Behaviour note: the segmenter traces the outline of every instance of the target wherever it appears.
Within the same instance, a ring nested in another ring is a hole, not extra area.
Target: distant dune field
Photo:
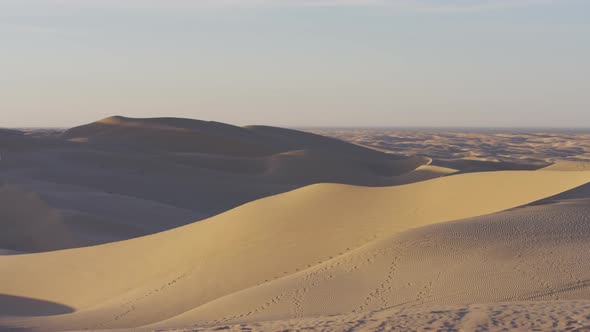
[[[306,129],[311,132],[322,135],[333,137],[386,152],[410,155],[423,155],[435,159],[434,164],[458,169],[464,171],[500,170],[517,169],[535,169],[555,163],[564,161],[579,162],[590,162],[590,131],[586,130],[513,129],[459,129],[455,128],[441,129],[426,128],[422,129],[344,129]]]
[[[303,330],[330,331],[412,331],[547,330],[580,331],[590,328],[590,219],[590,170],[583,161],[569,162],[527,170],[459,170],[438,165],[436,157],[395,155],[308,133],[269,127],[240,127],[185,119],[134,119],[115,117],[65,131],[39,136],[10,131],[0,143],[2,149],[0,199],[0,257],[0,329],[26,331],[123,330],[154,331],[280,331]]]

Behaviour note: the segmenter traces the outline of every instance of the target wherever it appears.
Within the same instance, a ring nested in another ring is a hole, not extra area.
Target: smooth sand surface
[[[0,293],[14,297],[34,299],[70,308],[74,313],[41,317],[36,306],[0,319],[0,326],[41,327],[45,330],[119,328],[130,328],[154,324],[156,328],[288,318],[377,310],[385,307],[428,303],[465,304],[484,302],[588,297],[586,281],[590,270],[585,264],[588,204],[582,199],[552,204],[542,203],[529,207],[502,212],[561,193],[590,182],[590,172],[511,171],[454,175],[397,187],[371,188],[332,184],[314,185],[250,203],[207,220],[155,235],[100,246],[32,255],[0,257]]]
[[[389,308],[413,308],[427,305],[431,306],[458,305],[495,302],[545,300],[570,300],[590,298],[590,264],[583,258],[590,249],[587,239],[590,234],[590,190],[586,190],[588,199],[564,200],[556,203],[538,204],[484,216],[419,228],[378,240],[356,250],[302,272],[224,297],[152,327],[203,325],[214,325],[320,316],[381,310]],[[219,317],[221,311],[225,316]]]
[[[100,244],[152,234],[207,218],[254,200],[293,190],[310,184],[327,182],[371,186],[387,186],[425,180],[446,175],[452,171],[427,165],[431,159],[424,157],[401,157],[383,153],[334,139],[294,130],[262,126],[238,127],[220,123],[175,118],[139,119],[112,117],[64,131],[0,132],[0,198],[0,224],[8,229],[0,234],[0,248],[31,252],[40,252]]]

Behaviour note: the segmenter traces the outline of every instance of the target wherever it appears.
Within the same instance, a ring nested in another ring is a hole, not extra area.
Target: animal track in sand
[[[363,301],[353,312],[361,312],[366,310],[370,306],[373,301],[377,300],[381,300],[383,303],[383,307],[387,307],[389,305],[387,301],[384,296],[384,293],[392,291],[392,282],[397,269],[397,265],[400,256],[394,256],[390,263],[384,280],[372,291],[367,295]],[[372,264],[376,257],[371,260],[366,260]],[[378,252],[374,255],[377,256]]]
[[[251,309],[245,313],[232,316],[224,317],[216,321],[220,323],[225,323],[233,321],[238,319],[247,317],[256,314],[260,313],[266,310],[272,306],[278,304],[289,294],[286,292],[273,297],[265,302],[261,305]]]
[[[182,274],[174,278],[168,282],[157,288],[152,289],[135,298],[124,303],[120,305],[122,311],[114,315],[112,319],[100,322],[101,323],[96,324],[94,328],[97,329],[115,321],[117,321],[131,313],[135,311],[137,307],[136,304],[141,301],[147,298],[172,286],[192,273],[190,271]]]

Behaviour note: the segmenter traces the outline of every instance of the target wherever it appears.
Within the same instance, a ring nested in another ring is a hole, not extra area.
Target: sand
[[[514,302],[487,304],[475,304],[463,306],[423,306],[412,308],[379,310],[366,312],[305,318],[257,322],[253,323],[172,329],[163,331],[381,331],[508,331],[586,331],[590,329],[590,319],[588,315],[590,308],[590,301],[556,301]]]
[[[19,314],[20,318],[2,320],[2,324],[42,326],[47,329],[130,328],[171,320],[170,325],[187,324],[192,321],[238,320],[262,312],[262,318],[298,316],[294,306],[301,283],[331,280],[308,297],[322,300],[311,306],[305,305],[305,312],[311,314],[377,309],[382,305],[369,294],[381,288],[394,264],[409,274],[403,279],[396,278],[396,285],[407,292],[407,300],[420,300],[437,293],[429,281],[440,272],[438,268],[456,262],[461,255],[472,254],[464,265],[456,266],[457,273],[450,273],[445,280],[456,282],[458,272],[471,269],[471,263],[480,261],[488,247],[481,245],[483,252],[471,250],[481,241],[497,242],[496,236],[467,227],[471,234],[480,235],[482,240],[466,241],[475,235],[457,236],[459,241],[445,251],[440,249],[448,240],[447,236],[426,237],[427,241],[404,234],[400,247],[423,255],[422,260],[409,253],[404,259],[414,264],[422,262],[429,273],[422,272],[423,279],[417,279],[414,267],[402,268],[396,238],[411,229],[452,220],[474,217],[517,207],[570,189],[590,181],[590,172],[513,171],[463,174],[395,187],[371,188],[331,184],[315,185],[250,203],[207,220],[152,236],[100,246],[32,255],[0,257],[0,293],[25,298],[32,298],[73,308],[74,313],[60,316],[25,318],[42,309],[33,307]],[[495,296],[515,294],[509,287],[506,294],[483,291],[477,296],[469,296],[473,300],[491,300],[490,294]],[[434,264],[429,255],[446,253],[450,256],[448,263]],[[545,284],[541,281],[522,288],[525,295]],[[490,285],[489,280],[472,277],[473,286]],[[505,253],[517,267],[522,257]],[[512,228],[497,227],[497,234],[511,234]],[[525,275],[534,275],[532,268],[522,265]],[[580,223],[574,217],[572,228],[578,232]],[[472,276],[484,273],[474,266]],[[282,304],[270,310],[265,306],[276,303]],[[305,276],[320,273],[317,280]],[[348,260],[348,264],[336,264],[340,260]],[[518,243],[524,242],[513,236],[512,240]],[[506,274],[506,278],[513,279],[516,275]],[[571,242],[578,247],[584,243]],[[477,221],[467,225],[480,225]],[[455,287],[466,286],[460,282]]]
[[[482,303],[514,301],[587,299],[590,295],[589,265],[582,257],[590,248],[586,240],[590,234],[590,198],[582,200],[564,200],[556,203],[538,204],[484,216],[448,223],[437,224],[408,231],[375,241],[356,250],[302,272],[227,296],[154,326],[188,326],[191,322],[203,325],[251,322],[380,310],[391,308],[411,308],[425,306],[461,305]],[[219,317],[221,311],[227,316]]]
[[[239,127],[174,119],[138,120],[114,117],[65,133],[52,133],[44,137],[9,135],[30,150],[10,150],[0,169],[1,227],[9,232],[0,237],[0,328],[41,331],[100,330],[258,330],[265,331],[310,329],[319,331],[390,330],[487,330],[518,329],[581,330],[590,326],[590,266],[586,256],[590,249],[590,173],[584,163],[567,163],[537,170],[466,172],[436,165],[427,157],[402,158],[346,143],[279,128]],[[159,135],[178,131],[190,136],[204,131],[209,137],[221,127],[231,139],[254,140],[249,134],[272,136],[276,140],[269,155],[235,156],[227,146],[214,154],[145,146],[142,139],[130,139],[120,127],[140,128],[139,138],[154,130]],[[173,221],[199,213],[191,204],[217,189],[225,212],[189,221]],[[290,188],[246,198],[239,193],[259,190],[264,185],[293,182]],[[370,186],[320,182],[331,175],[352,183],[365,181]],[[129,170],[139,166],[148,170],[145,184]],[[124,150],[119,151],[110,139],[127,140]],[[209,177],[206,187],[193,191],[188,188]],[[29,254],[25,253],[63,246],[71,249]],[[32,165],[40,161],[51,167],[44,172]],[[88,246],[87,237],[104,244]],[[115,136],[103,139],[105,128]],[[97,163],[106,176],[98,177]]]
[[[434,164],[454,168],[463,171],[502,170],[515,169],[534,169],[565,161],[578,162],[590,162],[590,132],[586,130],[563,130],[559,132],[540,129],[493,129],[461,128],[438,129],[434,128],[412,129],[383,129],[306,129],[312,132],[337,138],[363,146],[370,147],[385,152],[409,155],[424,155],[434,159]]]
[[[293,190],[310,184],[327,182],[360,185],[383,186],[408,183],[443,176],[453,171],[427,167],[430,159],[423,157],[401,157],[386,154],[334,139],[292,130],[262,126],[239,127],[212,122],[173,118],[139,119],[112,117],[62,132],[42,131],[27,132],[7,131],[0,133],[0,195],[7,190],[20,192],[9,200],[0,200],[0,225],[18,225],[8,233],[0,234],[0,248],[29,252],[41,252],[113,242],[156,233],[204,219],[257,199]],[[39,237],[36,233],[42,232],[51,224],[51,236]]]

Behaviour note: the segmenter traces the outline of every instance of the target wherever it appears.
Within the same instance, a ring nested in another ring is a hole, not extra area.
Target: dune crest
[[[19,224],[18,218],[4,218],[8,228],[13,224],[22,231],[0,238],[0,248],[20,251],[39,252],[93,245],[134,238],[171,229],[210,217],[254,200],[286,192],[315,183],[337,183],[372,186],[385,186],[415,182],[447,175],[439,169],[425,168],[431,159],[424,157],[406,157],[387,154],[338,140],[296,130],[264,126],[240,127],[216,122],[174,118],[131,118],[115,116],[63,131],[0,131],[0,181],[26,192],[33,193],[50,209],[59,215],[61,226],[52,229],[54,240],[31,242],[35,228],[42,229],[44,223],[51,222],[52,214],[46,214]],[[21,195],[19,200],[13,199],[10,204],[28,206],[28,200]]]
[[[240,127],[218,122],[176,118],[131,118],[119,116],[113,116],[89,124],[76,127],[67,130],[61,135],[64,139],[98,144],[103,146],[117,144],[123,147],[128,147],[145,150],[158,150],[170,152],[188,152],[241,157],[255,157],[268,156],[279,153],[293,150],[310,149],[321,150],[331,154],[350,153],[361,155],[365,158],[383,158],[384,154],[371,149],[365,148],[336,139],[322,136],[311,133],[288,129],[268,126],[252,126]]]
[[[348,313],[352,315],[388,309],[403,309],[484,303],[501,303],[509,301],[573,300],[590,298],[589,265],[581,261],[580,254],[590,250],[587,239],[590,235],[590,192],[582,199],[566,200],[540,205],[533,205],[453,222],[434,224],[385,237],[311,268],[259,286],[249,288],[223,297],[175,317],[147,327],[158,328],[196,325],[200,326],[284,320],[306,317],[316,317]]]
[[[17,257],[13,256],[0,257],[0,293],[49,301],[75,308],[76,312],[67,315],[32,319],[25,322],[59,329],[136,327],[165,320],[205,305],[210,302],[240,291],[284,282],[306,271],[313,271],[334,260],[356,254],[361,247],[376,245],[409,229],[454,220],[479,216],[520,206],[590,182],[590,172],[547,172],[513,171],[456,175],[397,187],[371,188],[331,184],[314,185],[250,203],[207,220],[169,231],[132,240],[93,247]],[[339,302],[326,299],[331,307]],[[375,279],[383,276],[376,272]]]

